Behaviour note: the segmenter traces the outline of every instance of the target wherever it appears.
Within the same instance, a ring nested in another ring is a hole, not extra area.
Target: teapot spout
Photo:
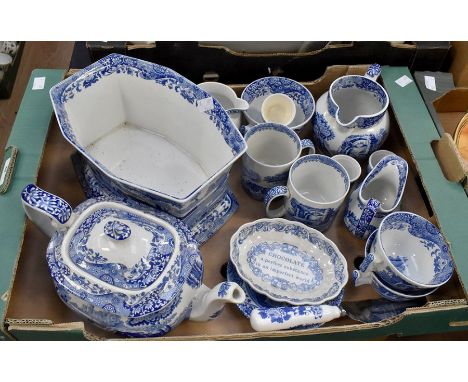
[[[224,282],[217,285],[212,289],[208,288],[207,286],[203,285],[198,289],[198,293],[193,302],[193,307],[189,319],[195,321],[205,321],[213,319],[217,317],[221,314],[226,303],[232,303],[239,304],[245,301],[245,293],[239,285],[233,282]]]

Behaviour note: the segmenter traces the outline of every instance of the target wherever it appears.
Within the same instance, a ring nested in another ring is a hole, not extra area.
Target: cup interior
[[[383,220],[379,229],[379,244],[385,255],[396,269],[409,279],[417,283],[425,285],[439,285],[447,280],[451,275],[453,268],[447,244],[441,234],[434,225],[418,215],[407,213],[394,213],[389,215]]]
[[[299,156],[301,149],[300,141],[295,133],[285,126],[279,127],[276,125],[264,124],[266,125],[259,125],[253,128],[246,137],[247,147],[247,155],[256,161],[262,164],[272,166],[279,166],[287,164],[293,161]]]
[[[386,150],[378,150],[371,154],[370,158],[369,156],[369,161],[372,169],[373,168],[374,168],[380,160],[389,155],[394,155],[394,153],[390,151]]]
[[[265,121],[287,125],[293,121],[296,112],[296,108],[293,100],[284,94],[278,93],[277,94],[273,94],[266,98],[262,105],[261,110],[262,116]]]
[[[296,161],[291,170],[291,182],[296,191],[305,198],[318,203],[330,203],[338,201],[344,197],[349,189],[349,177],[344,168],[337,162],[331,158],[321,155],[307,155]]]
[[[392,210],[398,202],[399,190],[400,185],[398,169],[394,166],[386,166],[381,170],[380,174],[374,177],[371,181],[364,185],[361,195],[366,200],[373,198],[379,200],[381,203],[382,210]]]

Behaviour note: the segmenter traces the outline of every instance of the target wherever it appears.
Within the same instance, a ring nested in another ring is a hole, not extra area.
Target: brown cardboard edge
[[[459,112],[468,111],[468,87],[458,87],[448,91],[434,100],[433,105],[437,113],[452,112]]]
[[[445,132],[439,140],[433,142],[432,146],[435,155],[438,161],[442,171],[447,180],[454,182],[463,182],[467,176],[463,160],[451,135]]]
[[[298,330],[276,331],[222,334],[224,335],[199,335],[167,337],[107,339],[93,334],[86,330],[84,322],[54,323],[50,320],[44,319],[7,319],[8,330],[15,331],[49,331],[80,330],[85,338],[89,340],[131,341],[189,341],[212,340],[234,340],[271,339],[287,337],[297,337],[311,335],[341,332],[348,332],[356,330],[369,330],[392,325],[402,320],[406,317],[424,312],[432,312],[459,309],[466,309],[468,302],[464,299],[454,299],[434,302],[429,302],[422,307],[410,308],[400,315],[393,318],[374,323],[361,323],[348,325],[330,326],[306,330]],[[455,323],[451,326],[465,326]]]
[[[245,57],[302,57],[313,56],[319,54],[323,51],[330,49],[350,48],[354,46],[354,42],[346,43],[338,43],[328,42],[323,48],[310,51],[306,52],[290,52],[260,53],[242,52],[236,51],[230,48],[220,45],[213,45],[198,43],[198,47],[203,48],[218,49],[223,50],[228,53],[234,56]],[[408,44],[397,42],[389,42],[390,47],[410,49],[416,50],[417,48],[416,44]]]

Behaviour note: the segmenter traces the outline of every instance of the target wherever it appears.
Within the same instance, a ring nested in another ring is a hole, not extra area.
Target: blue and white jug
[[[348,75],[340,77],[331,84],[329,91],[323,94],[317,102],[316,111],[313,118],[314,134],[321,148],[331,155],[344,154],[351,156],[357,159],[365,159],[373,152],[380,148],[388,135],[389,127],[389,118],[388,113],[389,97],[384,88],[376,81],[380,74],[380,67],[377,63],[369,67],[365,76],[357,75]]]
[[[362,183],[351,193],[347,203],[344,215],[344,222],[348,229],[357,237],[363,239],[367,238],[372,232],[378,228],[383,218],[399,208],[405,186],[408,173],[408,166],[406,161],[397,155],[389,155],[380,160],[374,168],[366,177]]]

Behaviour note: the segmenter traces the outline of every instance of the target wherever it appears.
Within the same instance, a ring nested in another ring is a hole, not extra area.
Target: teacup
[[[328,229],[333,221],[350,188],[350,181],[348,173],[342,165],[333,159],[323,155],[315,154],[305,156],[295,161],[289,172],[287,186],[278,186],[271,189],[266,195],[264,201],[267,216],[271,218],[286,216],[290,219],[299,221],[320,231],[324,231]],[[279,208],[272,209],[271,204],[274,200],[281,197],[285,200]]]
[[[409,291],[403,292],[396,290],[382,280],[373,272],[367,273],[365,277],[361,276],[361,272],[365,272],[370,263],[374,257],[371,251],[372,246],[377,236],[377,229],[374,232],[370,234],[367,240],[365,248],[365,258],[358,270],[354,270],[352,275],[354,283],[357,286],[371,284],[374,290],[381,296],[386,299],[393,301],[407,301],[419,298],[424,297],[434,292],[438,289],[437,287],[433,288],[423,289],[413,292]]]
[[[352,157],[348,155],[343,154],[339,154],[332,157],[332,158],[342,165],[348,173],[350,180],[351,184],[355,181],[360,177],[361,173],[361,167],[358,161]]]
[[[395,155],[394,153],[388,150],[385,150],[381,149],[383,150],[378,150],[374,152],[370,155],[368,160],[367,171],[368,173],[372,171],[372,170],[377,164],[380,160],[389,155]]]
[[[303,149],[308,149],[309,154],[315,153],[315,149],[311,140],[307,139],[301,140],[297,134],[288,127],[283,125],[270,123],[264,123],[255,126],[248,130],[245,136],[248,148],[242,158],[243,162],[243,168],[242,183],[244,188],[251,197],[258,200],[262,200],[267,192],[273,187],[286,184],[288,176],[288,172],[294,161],[298,159]]]
[[[373,272],[385,283],[395,290],[406,293],[436,288],[446,283],[450,278],[454,269],[449,247],[439,230],[431,223],[419,215],[408,212],[394,212],[383,219],[377,231],[375,239],[370,246],[370,250],[361,266],[360,277],[355,280],[355,286],[364,284]]]
[[[280,93],[275,93],[277,94],[272,94],[265,99],[262,104],[261,109],[262,118],[266,122],[276,123],[285,125],[289,125],[294,119],[296,112],[296,107],[294,102],[288,95]]]

